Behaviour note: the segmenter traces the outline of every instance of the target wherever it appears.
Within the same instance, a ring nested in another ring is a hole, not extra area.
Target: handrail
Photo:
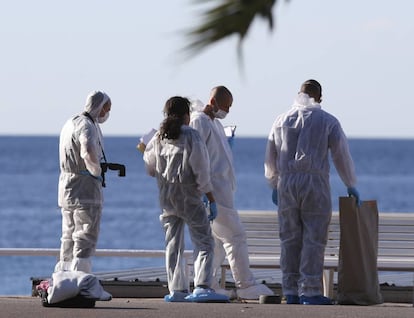
[[[165,257],[165,250],[155,249],[151,250],[139,249],[97,249],[94,256],[119,257]],[[58,257],[60,252],[60,248],[0,248],[0,256],[54,256]],[[187,258],[191,258],[193,254],[193,250],[185,250],[183,255]]]

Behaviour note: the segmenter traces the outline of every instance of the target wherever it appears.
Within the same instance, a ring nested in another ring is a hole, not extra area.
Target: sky
[[[180,95],[207,103],[211,87],[224,84],[233,92],[234,100],[230,113],[222,122],[237,125],[236,135],[246,137],[266,137],[277,115],[288,110],[303,81],[312,78],[317,79],[323,86],[323,108],[338,118],[347,136],[351,138],[414,138],[414,125],[410,122],[414,116],[413,80],[414,66],[414,0],[353,0],[343,1],[321,0],[303,0],[279,1],[274,8],[275,28],[271,33],[266,22],[258,17],[242,45],[243,59],[238,56],[238,37],[234,36],[206,49],[200,54],[184,58],[180,50],[189,42],[184,33],[201,22],[200,7],[194,0],[144,1],[128,0],[78,0],[66,1],[44,0],[0,0],[0,135],[58,135],[63,124],[70,117],[83,111],[86,97],[92,90],[103,90],[112,98],[111,118],[101,127],[105,136],[139,136],[158,126],[163,119],[162,110],[165,102],[170,96]]]

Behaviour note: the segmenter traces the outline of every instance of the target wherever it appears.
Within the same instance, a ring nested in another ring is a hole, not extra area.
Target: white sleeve
[[[99,139],[97,131],[95,126],[88,126],[85,130],[81,132],[79,137],[80,147],[80,156],[84,161],[87,169],[93,176],[97,177],[101,175],[100,159],[102,155],[102,151],[101,147],[99,143]]]
[[[332,160],[339,175],[344,184],[348,187],[352,187],[356,185],[356,177],[354,165],[350,152],[348,142],[344,132],[339,124],[338,124],[332,134],[333,137],[330,137],[330,148],[331,152]]]
[[[147,174],[153,177],[155,177],[156,169],[156,153],[155,144],[157,140],[158,136],[156,133],[148,143],[146,147],[143,155],[143,159],[144,161]]]
[[[200,192],[204,193],[211,192],[213,189],[211,182],[210,171],[210,162],[208,153],[207,148],[205,144],[201,139],[196,130],[192,135],[191,141],[192,147],[189,157],[189,163],[192,169],[195,176],[197,185]]]
[[[277,156],[277,151],[275,143],[274,129],[272,125],[272,129],[269,135],[267,142],[265,154],[265,160],[264,165],[265,177],[268,181],[270,186],[273,188],[277,188],[278,177],[277,160],[278,154]]]
[[[189,126],[197,130],[202,140],[206,145],[207,143],[208,138],[211,133],[211,127],[209,122],[201,117],[194,117],[190,122]]]

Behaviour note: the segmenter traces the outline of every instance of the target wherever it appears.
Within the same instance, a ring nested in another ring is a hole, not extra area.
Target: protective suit
[[[210,165],[206,148],[197,131],[183,124],[180,136],[177,140],[160,139],[157,132],[146,147],[143,157],[147,172],[151,176],[156,177],[159,189],[159,199],[162,212],[160,219],[165,231],[166,257],[166,265],[169,293],[189,291],[189,283],[183,258],[184,244],[184,227],[186,223],[194,246],[194,286],[205,286],[210,287],[211,281],[214,243],[205,207],[201,199],[202,194],[212,191],[209,172]]]
[[[281,247],[281,267],[283,274],[282,288],[285,295],[311,297],[323,294],[322,283],[324,252],[327,241],[327,233],[332,211],[329,178],[329,150],[332,157],[333,162],[342,180],[347,187],[353,187],[356,182],[353,162],[349,150],[347,140],[338,120],[333,116],[321,109],[321,106],[306,94],[300,93],[297,97],[291,110],[277,117],[272,127],[268,140],[265,157],[265,176],[268,180],[272,188],[277,189]]]
[[[99,117],[103,107],[110,99],[105,93],[97,91],[90,94],[87,99],[84,111],[90,115],[84,113],[75,116],[67,121],[61,130],[59,147],[60,169],[58,192],[58,203],[61,208],[62,218],[62,232],[60,254],[60,260],[55,267],[55,271],[64,270],[76,270],[91,273],[91,263],[90,258],[95,252],[99,231],[103,201],[100,163],[103,156],[103,148],[102,133],[98,123]]]
[[[236,189],[235,175],[233,167],[233,156],[222,125],[218,119],[213,120],[203,112],[196,111],[191,114],[190,125],[200,133],[202,140],[206,143],[209,155],[211,168],[211,179],[213,186],[213,194],[217,203],[218,215],[211,226],[215,240],[214,263],[214,275],[213,288],[218,289],[218,276],[220,273],[220,269],[226,255],[230,266],[237,290],[237,293],[240,298],[251,299],[258,299],[261,294],[269,295],[274,293],[264,285],[260,284],[256,284],[254,277],[250,269],[245,231],[242,225],[237,211],[234,207],[234,193]]]

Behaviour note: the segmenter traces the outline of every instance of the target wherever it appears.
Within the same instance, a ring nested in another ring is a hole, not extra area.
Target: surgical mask
[[[221,109],[217,110],[219,111],[213,112],[213,113],[216,118],[220,119],[224,119],[227,115],[228,113],[225,111]]]
[[[100,117],[98,117],[98,123],[102,124],[103,123],[109,118],[109,112],[106,112],[104,116]]]

